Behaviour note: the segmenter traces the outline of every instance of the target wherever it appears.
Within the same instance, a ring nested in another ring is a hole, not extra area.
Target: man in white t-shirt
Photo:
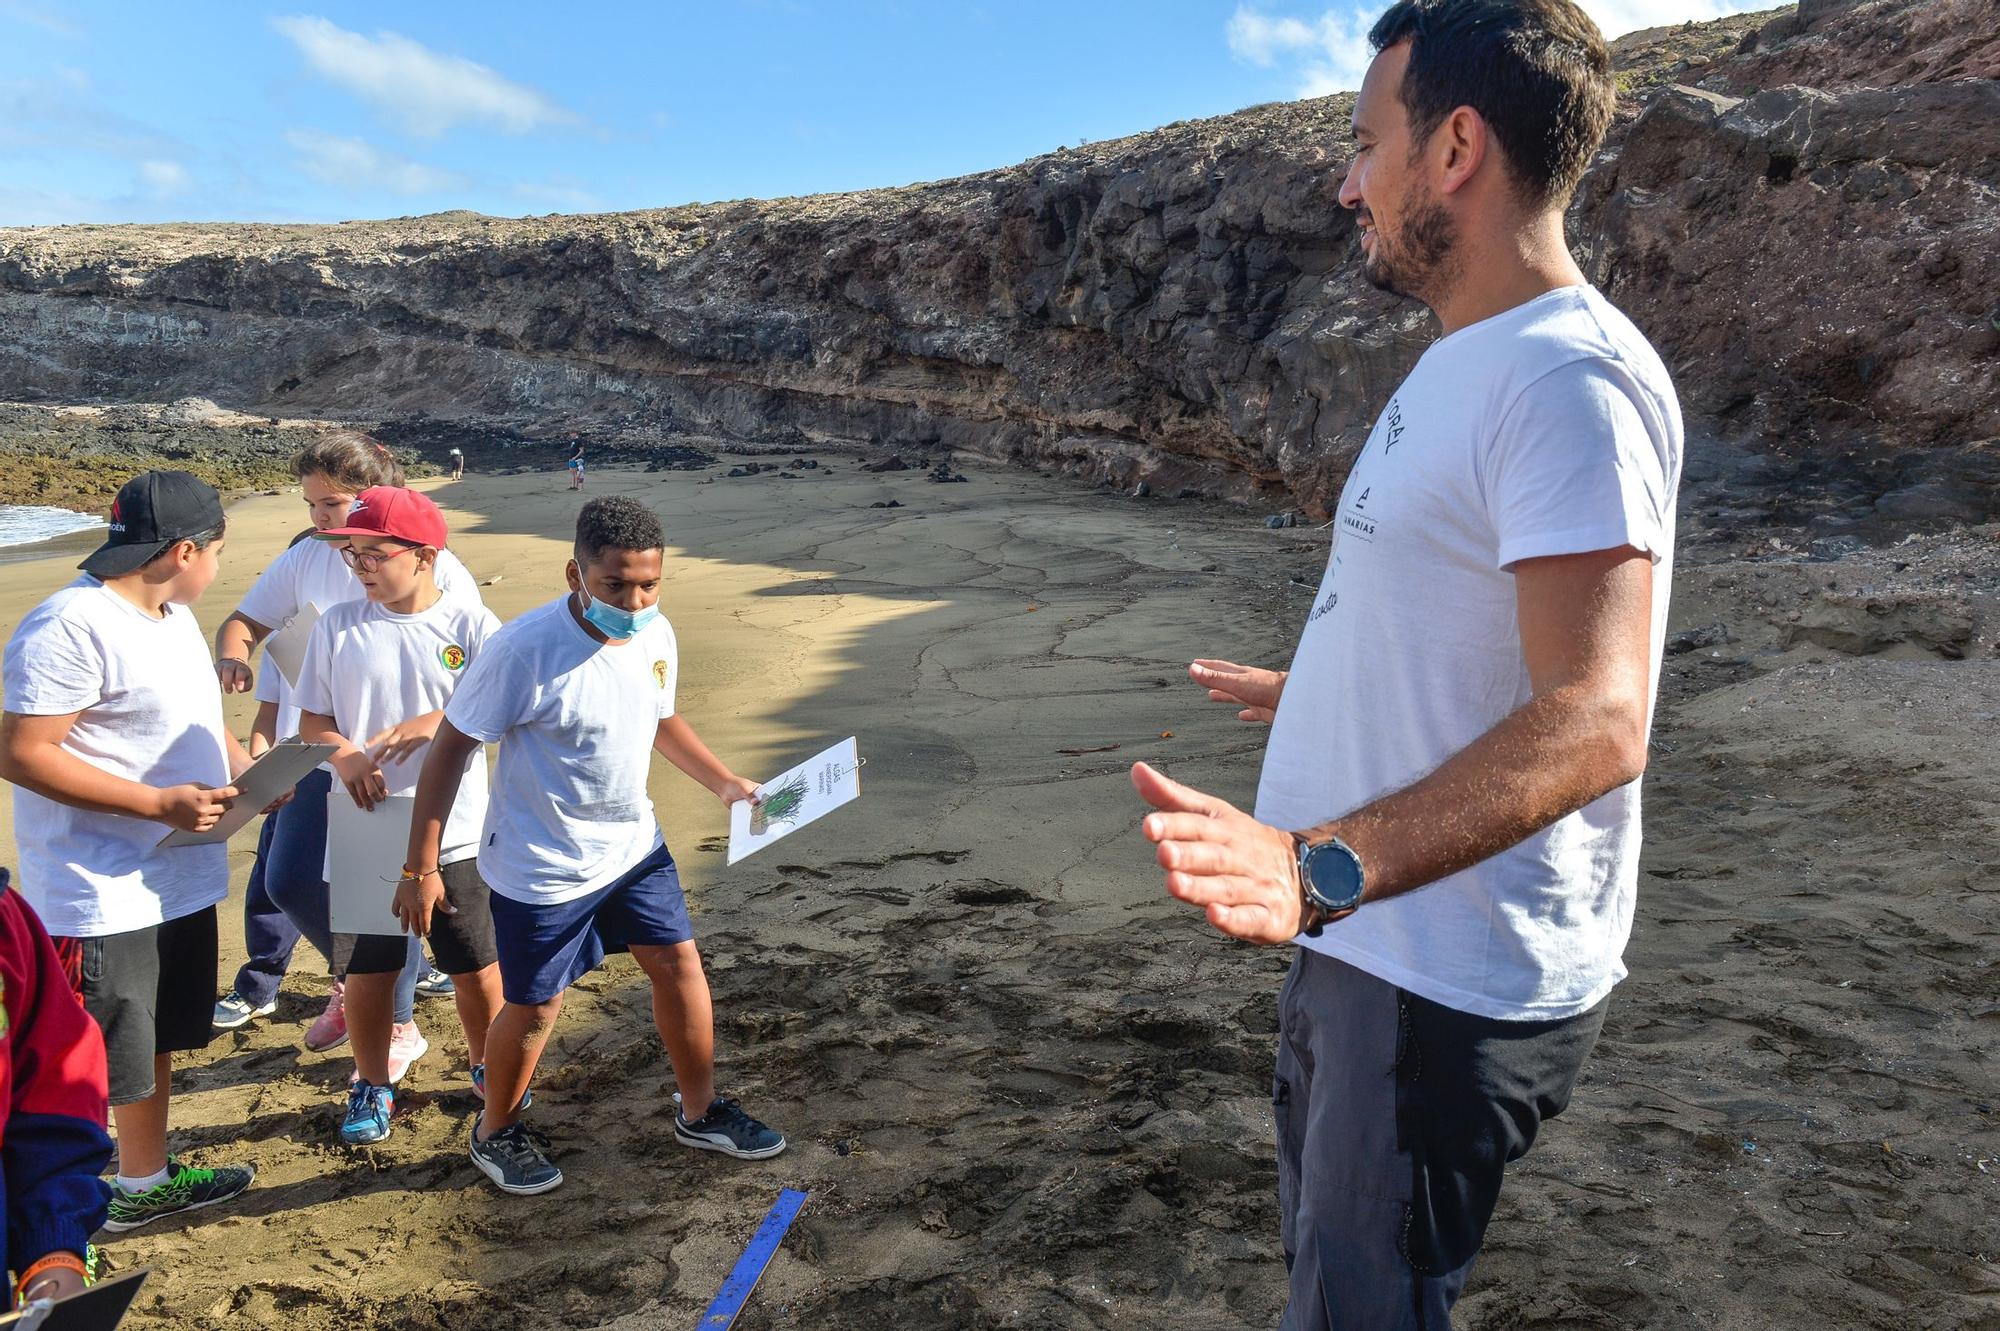
[[[492,637],[449,700],[419,781],[405,878],[398,890],[398,913],[423,935],[444,889],[436,868],[463,766],[481,743],[495,743],[498,754],[478,858],[491,903],[505,1005],[488,1038],[486,1102],[472,1133],[472,1160],[505,1192],[528,1195],[554,1189],[564,1177],[547,1156],[548,1141],[520,1119],[530,1079],[572,983],[600,963],[607,950],[628,949],[653,985],[653,1013],[681,1093],[673,1131],[682,1144],[750,1160],[776,1156],[786,1140],[715,1089],[711,1000],[674,861],[664,842],[646,789],[656,751],[727,805],[755,797],[757,787],[716,758],[677,709],[678,642],[658,608],[665,541],[657,516],[632,499],[611,495],[588,501],[579,511],[567,595],[508,624]]]
[[[169,831],[212,829],[238,792],[231,783],[251,761],[227,729],[206,643],[189,607],[214,581],[223,544],[224,514],[216,491],[185,471],[150,471],[122,486],[111,510],[108,540],[80,564],[84,575],[25,616],[5,647],[5,713],[0,718],[0,776],[12,783],[22,862],[20,890],[45,923],[104,1038],[119,1166],[106,1227],[118,1232],[235,1197],[252,1183],[252,1168],[195,1168],[167,1152],[171,1055],[208,1044],[218,958],[216,906],[228,894],[227,846],[160,847]]]
[[[1673,386],[1645,337],[1583,279],[1563,238],[1563,209],[1609,121],[1614,101],[1609,55],[1599,31],[1570,0],[1399,0],[1372,31],[1375,55],[1353,113],[1357,151],[1339,197],[1357,212],[1366,276],[1433,309],[1444,332],[1390,399],[1338,497],[1329,563],[1287,673],[1198,660],[1193,679],[1271,730],[1254,817],[1139,764],[1133,769],[1168,890],[1233,937],[1299,945],[1282,997],[1275,1102],[1283,1241],[1291,1277],[1285,1329],[1445,1327],[1482,1241],[1508,1162],[1527,1152],[1541,1121],[1561,1111],[1598,1033],[1631,925],[1639,848],[1639,800],[1669,592],[1682,432]]]

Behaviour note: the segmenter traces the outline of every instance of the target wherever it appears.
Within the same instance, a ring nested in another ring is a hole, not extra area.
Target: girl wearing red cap
[[[295,799],[279,811],[264,866],[264,884],[271,901],[327,958],[337,980],[330,1002],[304,1035],[305,1046],[316,1053],[336,1048],[348,1040],[341,968],[335,966],[323,876],[326,833],[326,797],[333,775],[323,768],[301,782]],[[253,685],[252,659],[258,644],[313,605],[323,614],[340,604],[364,599],[364,590],[332,544],[308,539],[285,551],[266,569],[215,635],[216,669],[225,692],[247,692]],[[337,429],[298,453],[292,463],[314,527],[321,532],[344,524],[358,495],[372,486],[402,487],[405,474],[385,447],[359,431]],[[429,1048],[414,1020],[415,985],[424,972],[421,949],[413,945],[396,989],[391,1069],[397,1076]],[[439,550],[434,573],[441,594],[480,605],[477,583],[452,552]],[[261,992],[241,994],[254,1013],[274,996]],[[260,976],[239,972],[238,985],[258,985]]]

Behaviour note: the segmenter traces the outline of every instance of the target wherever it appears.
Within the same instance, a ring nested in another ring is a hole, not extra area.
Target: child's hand
[[[442,716],[442,712],[433,712],[422,717],[410,719],[383,730],[368,740],[363,746],[377,763],[398,762],[412,755],[435,737]]]
[[[159,789],[160,807],[155,819],[182,831],[200,833],[212,829],[239,793],[235,786],[211,787],[190,783]]]
[[[726,807],[743,800],[757,803],[759,787],[758,783],[732,776],[722,783],[715,791]]]
[[[356,805],[365,811],[370,811],[387,797],[386,783],[380,770],[368,754],[359,750],[333,758],[336,775],[340,778]]]
[[[429,935],[434,909],[450,916],[458,913],[445,898],[446,894],[441,876],[436,870],[419,876],[405,876],[398,883],[392,908],[405,930],[423,938]]]
[[[225,658],[215,662],[220,687],[225,694],[250,692],[254,686],[254,673],[247,661],[236,658]]]
[[[86,1288],[84,1276],[81,1272],[65,1266],[53,1266],[36,1275],[30,1284],[24,1286],[19,1292],[21,1302],[25,1303],[39,1299],[59,1300],[81,1292]]]

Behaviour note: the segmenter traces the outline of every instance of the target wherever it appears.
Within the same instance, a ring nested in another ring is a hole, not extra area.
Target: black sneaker
[[[511,1194],[530,1195],[548,1191],[563,1183],[563,1174],[546,1156],[551,1144],[548,1138],[520,1121],[482,1141],[479,1132],[484,1119],[482,1115],[475,1118],[470,1154],[473,1161],[500,1189]]]
[[[674,1120],[674,1134],[682,1144],[698,1149],[717,1151],[737,1158],[755,1160],[773,1157],[785,1150],[787,1142],[781,1134],[745,1113],[734,1098],[718,1097],[700,1119],[691,1122],[677,1109]]]
[[[170,1156],[168,1163],[169,1179],[142,1193],[128,1194],[114,1187],[104,1228],[111,1232],[127,1232],[166,1216],[189,1212],[231,1200],[246,1190],[254,1179],[254,1167],[193,1168]]]

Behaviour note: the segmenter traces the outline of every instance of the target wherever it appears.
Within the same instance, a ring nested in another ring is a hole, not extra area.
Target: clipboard
[[[372,810],[360,809],[340,782],[329,792],[326,865],[330,930],[337,934],[401,935],[405,929],[392,910],[395,891],[402,876],[415,802],[415,793],[389,795]]]
[[[312,630],[321,617],[321,611],[316,603],[308,602],[303,609],[267,640],[266,647],[267,661],[278,668],[289,686],[296,688]]]
[[[234,783],[241,793],[213,827],[204,832],[170,831],[157,845],[161,848],[221,844],[338,750],[332,744],[310,744],[293,738],[274,745]]]
[[[733,864],[860,796],[860,770],[867,761],[858,755],[858,741],[852,736],[799,765],[759,785],[757,805],[742,800],[730,805],[730,826],[727,864]]]
[[[114,1331],[125,1315],[150,1272],[149,1266],[98,1281],[76,1294],[61,1300],[38,1300],[10,1314],[0,1315],[0,1331]]]

